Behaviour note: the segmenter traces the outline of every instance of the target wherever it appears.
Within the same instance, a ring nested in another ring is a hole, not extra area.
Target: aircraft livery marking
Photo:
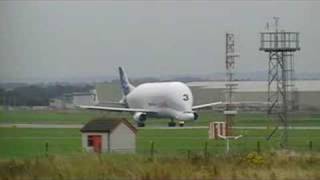
[[[188,101],[189,100],[189,96],[187,94],[183,94],[183,99],[184,101]]]

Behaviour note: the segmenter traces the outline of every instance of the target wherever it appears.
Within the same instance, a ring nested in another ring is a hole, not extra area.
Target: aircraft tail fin
[[[126,74],[122,68],[123,67],[119,67],[119,69],[120,81],[123,95],[125,96],[131,92],[134,88],[133,84],[132,86],[128,79]]]

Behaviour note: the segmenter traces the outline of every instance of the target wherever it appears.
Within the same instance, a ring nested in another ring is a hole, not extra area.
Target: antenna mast
[[[234,117],[237,113],[235,109],[235,105],[233,103],[233,91],[236,87],[239,84],[232,82],[234,81],[233,76],[234,76],[235,62],[235,58],[240,56],[238,55],[240,54],[235,53],[235,41],[234,34],[230,33],[226,33],[226,56],[225,54],[226,62],[225,60],[226,66],[226,84],[225,82],[226,90],[225,99],[226,101],[224,114],[225,114],[226,134],[226,136],[231,136],[232,134],[231,129]]]
[[[283,132],[281,138],[281,147],[287,148],[288,144],[288,110],[294,108],[294,97],[292,91],[294,90],[293,75],[294,65],[293,61],[294,53],[295,52],[300,50],[299,41],[299,32],[287,32],[283,30],[279,32],[279,17],[273,17],[275,26],[274,31],[262,32],[260,34],[260,49],[258,50],[268,53],[268,101],[269,103],[268,112],[267,112],[270,117],[273,116],[273,118],[278,120],[277,126],[267,138],[269,140],[273,135],[279,128],[281,125],[283,128]]]

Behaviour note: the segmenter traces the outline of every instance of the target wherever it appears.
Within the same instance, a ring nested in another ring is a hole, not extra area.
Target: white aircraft
[[[176,124],[173,120],[178,120],[182,121],[189,120],[198,120],[198,114],[194,111],[196,110],[220,104],[223,102],[216,102],[204,104],[193,106],[193,96],[191,91],[187,85],[181,82],[165,82],[145,83],[135,87],[131,85],[125,73],[121,67],[119,68],[120,79],[123,97],[120,101],[123,107],[90,106],[79,106],[82,108],[96,110],[114,111],[123,112],[129,112],[133,113],[133,117],[139,127],[143,127],[145,122],[147,118],[151,117],[156,118],[168,118],[172,120],[167,124],[170,126],[175,126]]]

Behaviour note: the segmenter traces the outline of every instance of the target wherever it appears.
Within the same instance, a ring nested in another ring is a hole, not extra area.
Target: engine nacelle
[[[187,120],[197,120],[199,116],[196,112],[187,112],[183,113],[178,113],[175,118],[179,120],[184,120],[182,121]]]
[[[194,114],[194,116],[193,120],[197,120],[199,116],[196,112],[192,113]]]
[[[134,120],[138,122],[144,122],[147,118],[147,117],[146,113],[138,112],[136,112],[133,117]]]

